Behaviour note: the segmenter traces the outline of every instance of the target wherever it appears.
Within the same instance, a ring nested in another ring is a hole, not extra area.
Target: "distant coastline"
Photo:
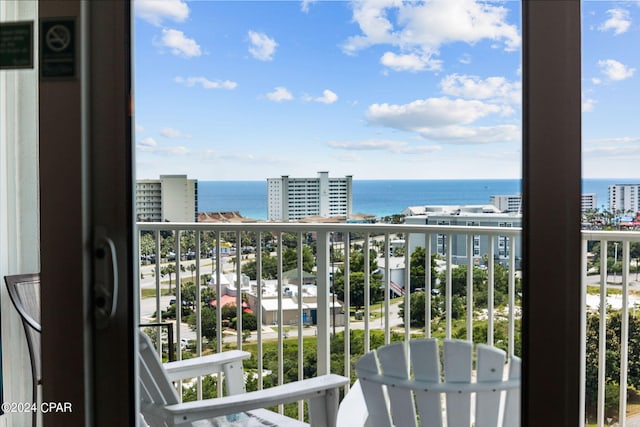
[[[353,213],[371,214],[379,217],[399,213],[409,206],[429,205],[472,204],[488,204],[491,195],[517,194],[521,192],[521,179],[453,180],[353,180]],[[266,199],[266,180],[262,181],[198,181],[198,208],[199,212],[238,211],[244,217],[262,220],[267,218]],[[596,193],[598,208],[608,208],[608,186],[613,184],[640,183],[640,179],[584,179],[582,193]]]

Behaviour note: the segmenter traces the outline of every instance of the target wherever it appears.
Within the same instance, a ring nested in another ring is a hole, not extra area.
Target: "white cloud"
[[[602,80],[599,78],[592,78],[591,81],[594,85],[598,85],[602,83]]]
[[[457,124],[469,124],[486,115],[500,112],[500,107],[475,100],[464,100],[458,99],[454,100],[442,97],[414,101],[405,105],[374,104],[369,107],[366,113],[366,117],[369,123],[402,129],[416,131],[422,128],[439,127]]]
[[[167,147],[159,148],[155,151],[159,154],[167,156],[184,156],[193,154],[187,147],[181,146],[177,146],[173,147]]]
[[[278,45],[275,40],[269,37],[265,34],[252,31],[249,31],[248,34],[251,45],[249,48],[249,51],[254,58],[263,61],[272,61],[275,53],[275,50]]]
[[[582,104],[582,112],[592,112],[594,109],[596,101],[594,99],[588,98],[587,99],[583,99]]]
[[[288,101],[292,100],[293,99],[293,95],[284,87],[276,87],[273,92],[267,93],[266,96],[269,100],[277,102]]]
[[[301,11],[308,14],[310,5],[316,2],[318,0],[302,0],[301,5]]]
[[[445,77],[440,83],[441,89],[444,94],[472,99],[493,99],[508,103],[517,105],[521,103],[521,82],[509,82],[505,77],[489,77],[483,80],[476,76],[472,76],[453,74]]]
[[[585,156],[602,159],[603,158],[615,158],[627,160],[638,158],[640,157],[640,147],[603,146],[599,146],[595,147],[589,147],[582,150]],[[624,161],[622,165],[615,165],[613,168],[624,167]]]
[[[237,88],[237,83],[232,81],[227,80],[223,81],[212,81],[202,76],[198,77],[189,77],[185,78],[178,76],[173,80],[177,83],[184,84],[185,86],[192,87],[199,83],[204,89],[224,89],[231,90]]]
[[[176,22],[185,22],[189,15],[189,7],[184,1],[180,0],[134,0],[134,10],[135,16],[140,18],[156,26],[160,26],[165,18],[166,19]]]
[[[630,16],[629,15],[629,11],[622,9],[617,8],[615,9],[611,9],[607,11],[609,18],[602,24],[597,29],[601,31],[605,31],[612,30],[615,36],[623,33],[627,31],[631,24]]]
[[[191,135],[185,134],[178,130],[171,128],[163,128],[160,130],[160,134],[165,137],[174,139],[179,138],[191,138]]]
[[[380,62],[384,65],[396,71],[407,71],[414,72],[428,70],[440,70],[442,67],[442,61],[438,60],[434,60],[425,56],[419,56],[415,53],[409,54],[396,54],[392,52],[387,52],[381,57]]]
[[[403,105],[374,104],[369,107],[366,113],[366,118],[369,124],[387,127],[416,133],[425,138],[448,143],[463,144],[515,141],[521,138],[520,127],[513,125],[483,126],[468,126],[476,121],[491,114],[504,114],[506,107],[476,100],[451,99],[446,97],[413,101]]]
[[[200,47],[194,40],[185,36],[183,32],[175,29],[163,29],[160,45],[166,47],[170,48],[172,54],[188,58],[200,56],[202,55]]]
[[[359,151],[385,151],[393,153],[406,154],[414,154],[435,152],[441,150],[441,147],[437,146],[427,146],[423,145],[419,146],[411,146],[407,141],[387,140],[366,140],[362,141],[331,141],[327,142],[327,146],[337,149]]]
[[[338,99],[338,97],[335,93],[328,89],[323,90],[323,96],[315,98],[314,101],[322,103],[329,104],[335,103]]]
[[[202,157],[207,160],[212,159],[243,162],[247,163],[274,164],[281,164],[290,160],[285,157],[280,157],[272,155],[259,155],[243,151],[239,152],[224,152],[210,149],[206,149],[202,154]]]
[[[595,139],[584,141],[588,144],[603,144],[607,145],[614,144],[633,144],[640,143],[640,137],[613,137],[611,138],[605,138]]]
[[[483,126],[459,126],[456,125],[439,128],[424,128],[420,130],[420,134],[424,137],[431,140],[438,140],[444,143],[453,144],[484,144],[489,143],[512,142],[522,140],[520,127],[513,125]]]
[[[607,76],[611,80],[618,81],[626,79],[630,77],[634,74],[635,70],[634,68],[630,68],[619,62],[615,60],[611,59],[597,61],[602,73]]]
[[[157,147],[157,143],[153,138],[149,137],[148,137],[139,142],[138,141],[137,148],[141,151],[154,151]]]
[[[472,58],[470,54],[466,53],[460,57],[458,61],[461,63],[466,65],[471,63],[472,62]]]
[[[138,132],[142,132],[144,131],[144,127],[137,123],[135,123],[135,131]]]
[[[385,62],[401,69],[416,71],[420,63],[415,59],[426,58],[431,63],[443,45],[458,42],[473,44],[483,40],[490,40],[495,42],[507,51],[514,51],[520,47],[520,37],[516,26],[507,22],[507,9],[500,6],[470,0],[419,2],[404,2],[400,0],[379,0],[366,2],[352,2],[353,12],[353,20],[360,26],[361,34],[349,37],[342,46],[345,53],[352,54],[367,47],[377,45],[390,45],[399,49],[400,53],[393,57],[388,55]],[[413,65],[400,68],[403,61]]]

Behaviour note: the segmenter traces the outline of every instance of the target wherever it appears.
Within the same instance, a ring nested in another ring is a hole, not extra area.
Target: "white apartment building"
[[[187,179],[187,175],[161,175],[158,180],[136,180],[136,221],[153,222],[169,221],[174,222],[197,222],[198,202],[197,179]]]
[[[581,196],[581,210],[583,213],[587,211],[593,210],[597,210],[598,209],[597,202],[597,198],[596,193],[583,193]]]
[[[329,178],[328,172],[318,172],[318,176],[314,178],[292,178],[285,176],[267,179],[267,196],[268,220],[279,221],[299,220],[305,217],[314,216],[328,217],[341,216],[349,217],[352,212],[352,176],[346,176],[342,178]]]
[[[494,195],[490,196],[490,203],[496,207],[502,212],[513,213],[522,213],[522,197],[520,193],[516,195]]]
[[[496,207],[502,212],[509,213],[522,213],[522,197],[520,193],[516,195],[494,195],[490,196],[490,203]],[[585,193],[581,195],[581,209],[583,213],[589,210],[597,209],[597,198],[595,193]]]
[[[404,210],[406,224],[497,227],[522,227],[522,215],[518,213],[509,213],[501,212],[495,205],[445,205],[443,206],[428,206],[410,207]],[[430,244],[432,253],[443,255],[447,254],[448,246],[451,245],[453,263],[459,265],[467,263],[467,237],[463,235],[452,235],[450,242],[446,234],[438,234],[432,236]],[[494,236],[494,243],[495,257],[498,262],[507,262],[512,249],[515,253],[517,269],[522,256],[519,238],[515,240],[515,248],[511,248],[510,239],[506,236]],[[489,236],[473,236],[473,256],[475,265],[481,265],[483,256],[489,254]],[[408,247],[411,252],[418,246],[425,247],[425,235],[411,233],[409,237]]]
[[[620,212],[624,213],[631,212],[635,213],[640,210],[639,195],[640,197],[640,184],[616,184],[608,186],[609,206],[609,210],[612,212]]]

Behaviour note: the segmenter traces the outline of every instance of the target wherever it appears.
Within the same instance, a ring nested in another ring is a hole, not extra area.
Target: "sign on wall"
[[[34,52],[33,22],[29,21],[23,22],[8,22],[0,23],[0,69],[25,69],[34,68],[33,52]]]
[[[41,79],[74,79],[76,76],[77,64],[77,48],[76,25],[75,18],[50,18],[41,20],[40,25],[40,75]]]

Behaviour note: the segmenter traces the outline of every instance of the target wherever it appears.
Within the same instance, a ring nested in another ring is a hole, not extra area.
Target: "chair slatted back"
[[[32,403],[37,403],[37,389],[39,384],[42,384],[41,341],[41,307],[40,284],[40,276],[37,272],[32,274],[26,274],[5,276],[5,281],[10,298],[21,319],[25,333],[26,340],[30,357],[32,376]],[[37,413],[34,411],[32,415],[32,426],[37,426]]]
[[[5,280],[10,298],[21,318],[25,332],[30,354],[34,381],[39,384],[42,380],[41,371],[41,308],[40,285],[40,274],[23,274],[21,275],[6,276]]]
[[[369,414],[369,423],[375,427],[410,427],[414,426],[441,427],[445,425],[449,427],[471,426],[480,427],[519,426],[519,410],[520,358],[511,357],[507,378],[505,378],[506,355],[504,351],[490,346],[480,344],[476,346],[476,361],[474,370],[473,344],[467,341],[455,340],[443,340],[442,362],[437,339],[421,339],[403,343],[395,343],[384,346],[363,356],[356,364],[356,370]]]
[[[150,407],[162,407],[168,405],[179,403],[179,398],[177,392],[168,378],[157,353],[154,348],[150,338],[140,330],[139,335],[139,366],[141,411],[146,421],[151,425],[163,425],[163,421],[155,418],[154,413],[145,410]]]

